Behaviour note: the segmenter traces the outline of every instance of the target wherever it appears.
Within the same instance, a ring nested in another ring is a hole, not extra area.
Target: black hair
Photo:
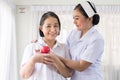
[[[79,4],[75,6],[74,10],[77,10],[75,9],[79,10],[82,15],[86,17],[84,18],[89,18],[88,14],[87,14],[81,5],[82,4]],[[98,14],[94,14],[92,18],[93,18],[92,25],[93,23],[93,26],[98,24],[100,19],[100,16]],[[95,13],[97,13],[96,8],[92,6],[92,4],[88,1],[87,1]]]
[[[41,18],[40,23],[40,27],[43,26],[45,20],[49,17],[53,17],[57,19],[58,20],[59,28],[60,30],[61,28],[61,24],[59,18],[54,12],[50,11],[49,11],[45,13],[44,13]],[[44,36],[43,32],[39,29],[39,33],[41,37],[45,37]]]

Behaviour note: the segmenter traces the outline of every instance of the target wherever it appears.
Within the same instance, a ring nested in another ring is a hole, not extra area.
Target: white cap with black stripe
[[[84,10],[88,16],[88,17],[92,17],[95,13],[96,14],[95,6],[92,2],[88,1],[83,1],[85,2],[81,2],[81,5]]]

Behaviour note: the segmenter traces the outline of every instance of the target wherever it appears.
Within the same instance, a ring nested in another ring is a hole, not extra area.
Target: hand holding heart
[[[56,67],[57,67],[58,64],[61,64],[61,61],[57,55],[52,52],[51,52],[48,54],[44,55],[44,63],[47,64],[52,65]]]

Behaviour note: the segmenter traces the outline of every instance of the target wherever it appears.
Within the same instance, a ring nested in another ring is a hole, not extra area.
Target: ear
[[[42,26],[39,26],[39,30],[43,31],[42,30]]]
[[[90,20],[92,23],[93,18],[91,18],[93,17],[89,18],[89,22]]]
[[[92,22],[93,18],[91,17],[92,18],[88,18],[88,22]]]
[[[60,35],[60,32],[57,34]]]

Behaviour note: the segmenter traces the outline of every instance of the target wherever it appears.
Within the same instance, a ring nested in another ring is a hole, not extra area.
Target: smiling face
[[[74,24],[75,24],[78,30],[85,31],[89,29],[90,18],[86,18],[86,17],[82,15],[78,9],[75,9],[73,13]]]
[[[60,32],[60,26],[57,19],[53,17],[48,17],[44,22],[44,24],[40,27],[42,28],[40,28],[44,35],[44,39],[45,38],[48,40],[55,40],[55,39],[58,35]]]

